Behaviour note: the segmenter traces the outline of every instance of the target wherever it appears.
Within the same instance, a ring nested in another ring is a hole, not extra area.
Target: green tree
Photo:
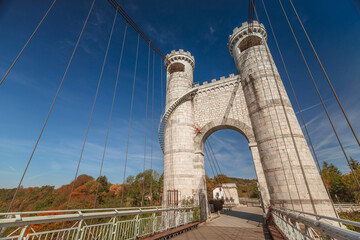
[[[348,196],[349,198],[344,201],[350,202],[353,202],[360,203],[360,192],[356,181],[353,174],[351,172],[347,174],[345,174],[342,176],[342,180]],[[354,159],[351,156],[350,159],[350,164],[352,167],[354,171],[356,177],[359,182],[360,182],[360,166],[359,161]]]
[[[259,199],[260,197],[259,191],[258,189],[257,182],[254,182],[250,184],[249,189],[249,196],[250,198],[254,198]]]
[[[321,173],[324,179],[326,186],[328,189],[332,198],[336,201],[349,201],[349,199],[353,199],[353,195],[347,192],[345,186],[343,182],[342,175],[341,171],[334,165],[332,163],[330,164],[325,161],[324,160],[322,168]]]

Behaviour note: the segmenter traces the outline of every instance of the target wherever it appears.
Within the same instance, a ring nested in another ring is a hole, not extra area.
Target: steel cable
[[[129,145],[129,141],[131,129],[132,116],[134,97],[136,80],[137,66],[138,62],[139,44],[140,36],[138,33],[137,45],[136,56],[134,73],[132,90],[131,105],[130,109],[130,113],[129,122],[127,139],[126,152],[124,166],[123,185],[124,189],[125,187],[125,182],[127,163],[128,153]],[[122,203],[123,205],[124,195],[125,188],[122,192]]]
[[[204,157],[205,158],[206,157],[207,158],[211,169],[213,174],[213,178],[215,179],[216,174],[213,167],[212,162],[209,158],[206,147],[204,146],[205,153],[206,153]]]
[[[22,182],[29,166],[39,142],[46,125],[52,111],[54,105],[56,101],[61,88],[63,84],[65,78],[67,74],[69,68],[71,64],[76,51],[81,38],[82,38],[83,33],[86,26],[92,10],[95,2],[97,0],[93,0],[92,4],[89,11],[78,38],[72,53],[61,81],[55,96],[53,100],[52,104],[48,113],[37,140],[32,152],[22,176],[18,186],[15,192],[11,202],[8,209],[8,213],[10,211],[16,196],[20,188]]]
[[[212,159],[213,159],[213,163],[216,170],[216,166],[217,166],[220,174],[218,174],[218,178],[220,179],[221,184],[225,183],[225,176],[222,172],[219,164],[216,157],[214,152],[210,143],[210,139],[208,138],[206,141],[205,146],[206,144],[208,148],[208,152],[209,152]],[[231,197],[230,191],[228,188],[228,192],[229,196]],[[224,194],[226,193],[225,189],[227,189],[227,188],[224,188]],[[222,181],[221,179],[222,177]]]
[[[153,198],[152,190],[153,176],[153,136],[154,116],[154,104],[155,106],[154,100],[155,74],[155,53],[153,50],[153,70],[152,89],[152,107],[151,126],[151,144],[150,163],[151,173],[150,192],[150,206],[152,206]]]
[[[150,57],[151,53],[150,49],[150,45],[149,43],[148,54],[148,62],[147,81],[147,85],[146,98],[145,117],[145,128],[144,147],[144,152],[143,171],[143,175],[142,194],[142,199],[141,203],[143,207],[144,206],[144,202],[145,186],[145,172],[146,156],[146,152],[147,134],[147,129],[148,111],[148,105],[149,89],[150,71]]]
[[[99,187],[99,180],[102,174],[103,165],[105,156],[108,139],[111,122],[114,104],[116,96],[117,85],[118,85],[119,74],[122,58],[125,40],[127,27],[127,23],[126,22],[125,27],[123,41],[122,46],[119,63],[116,80],[113,95],[112,104],[111,106],[109,120],[107,130],[104,147],[102,157],[101,165],[98,179],[96,180],[97,182],[97,186],[94,201],[94,208],[96,208],[97,199]],[[117,17],[117,11],[115,11],[115,14],[111,31],[108,43],[107,48],[105,59],[103,65],[104,67],[112,37],[115,24]]]
[[[360,142],[355,132],[341,103],[332,84],[324,67],[317,53],[303,24],[293,4],[292,0],[289,0],[289,1],[296,16],[305,34],[307,39],[318,62],[323,72],[324,76],[325,76],[330,87],[334,96],[335,96],[337,102],[354,136],[354,137],[360,147]]]
[[[161,119],[161,115],[165,112],[164,105],[163,90],[163,73],[162,60],[160,57],[160,87],[161,103],[161,112],[160,117]]]
[[[285,10],[281,2],[281,0],[278,0],[280,4],[282,10],[286,19],[293,36],[298,48],[306,67],[314,86],[317,93],[330,123],[334,133],[338,141],[344,155],[348,164],[359,189],[360,189],[360,184],[352,167],[349,160],[344,148],[335,128],[327,109],[325,104],[320,93],[316,83],[309,67],[305,57],[300,46],[298,41],[291,24],[289,20]]]
[[[80,155],[76,172],[75,176],[71,189],[71,191],[67,205],[67,208],[70,208],[69,207],[76,182],[79,169],[82,158],[86,143],[90,127],[92,120],[93,115],[97,99],[101,83],[106,61],[107,59],[108,52],[112,36],[113,29],[114,25],[113,26],[110,35],[107,47],[102,66],[98,82],[96,91],[93,102],[89,120],[86,131]],[[112,23],[115,24],[115,21]]]
[[[47,11],[35,29],[27,41],[24,46],[19,53],[9,68],[3,77],[0,82],[0,87],[16,63],[22,54],[24,50],[25,50],[29,43],[32,39],[43,22],[54,5],[57,0],[54,0],[50,7],[49,7]]]

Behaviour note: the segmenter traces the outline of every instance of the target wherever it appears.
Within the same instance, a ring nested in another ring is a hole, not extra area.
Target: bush
[[[209,203],[214,205],[214,210],[215,212],[219,211],[223,209],[224,200],[222,199],[216,200],[218,199],[213,199],[209,200]]]

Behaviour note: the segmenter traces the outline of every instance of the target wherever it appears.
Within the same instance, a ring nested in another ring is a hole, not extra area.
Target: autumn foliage
[[[156,205],[160,205],[161,201],[160,197],[161,195],[162,177],[155,171],[148,170],[135,176],[129,176],[125,184],[111,184],[104,175],[96,180],[92,177],[84,174],[79,176],[76,181],[58,188],[51,186],[21,188],[13,204],[11,211],[34,211],[47,210],[76,209],[85,209],[94,207],[96,191],[98,187],[98,192],[96,200],[96,207],[100,208],[104,207],[139,206],[142,204],[142,193],[144,196],[144,205]],[[6,212],[16,189],[0,189],[0,212]],[[72,187],[74,189],[71,196],[71,200],[68,207],[68,202]],[[150,187],[152,188],[151,194]]]

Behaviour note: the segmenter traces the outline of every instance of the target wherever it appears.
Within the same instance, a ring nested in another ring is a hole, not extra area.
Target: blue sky
[[[20,178],[45,118],[91,3],[90,0],[67,1],[58,0],[49,15],[0,89],[0,187],[15,187]],[[24,186],[49,185],[59,186],[72,180],[80,153],[115,11],[106,0],[97,0],[80,44],[42,138],[23,183]],[[134,20],[165,54],[174,49],[186,49],[195,56],[196,62],[194,81],[201,82],[235,73],[235,66],[227,48],[227,38],[234,28],[247,20],[248,1],[166,1],[154,0],[124,1],[119,1]],[[360,91],[360,13],[355,1],[317,1],[306,0],[294,2],[356,131],[360,135],[359,109]],[[348,168],[308,76],[277,1],[268,0],[267,5],[286,62],[320,160],[334,163],[344,172],[348,172]],[[129,28],[125,45],[124,57],[103,172],[113,183],[122,181],[130,107],[132,79],[134,68],[137,34]],[[81,166],[79,171],[93,176],[98,175],[105,138],[125,22],[118,16],[107,62]],[[40,0],[27,1],[23,0],[0,1],[0,77],[4,74],[50,5],[50,1]],[[147,65],[147,43],[140,41],[139,60],[129,152],[127,175],[134,175],[143,169],[144,150]],[[255,174],[251,157],[245,138],[239,133],[224,129],[209,137],[224,173],[234,177],[254,178]],[[319,67],[306,42],[287,1],[285,6],[328,107],[349,155],[360,160],[360,152],[334,100]],[[155,85],[153,161],[154,169],[162,173],[162,161],[156,133],[161,112],[160,56],[155,57]],[[262,8],[258,1],[259,18],[268,30],[268,43],[290,97],[293,102],[281,63]],[[146,166],[150,167],[151,125],[151,104],[148,112]],[[206,171],[212,177],[212,173],[206,161]]]

